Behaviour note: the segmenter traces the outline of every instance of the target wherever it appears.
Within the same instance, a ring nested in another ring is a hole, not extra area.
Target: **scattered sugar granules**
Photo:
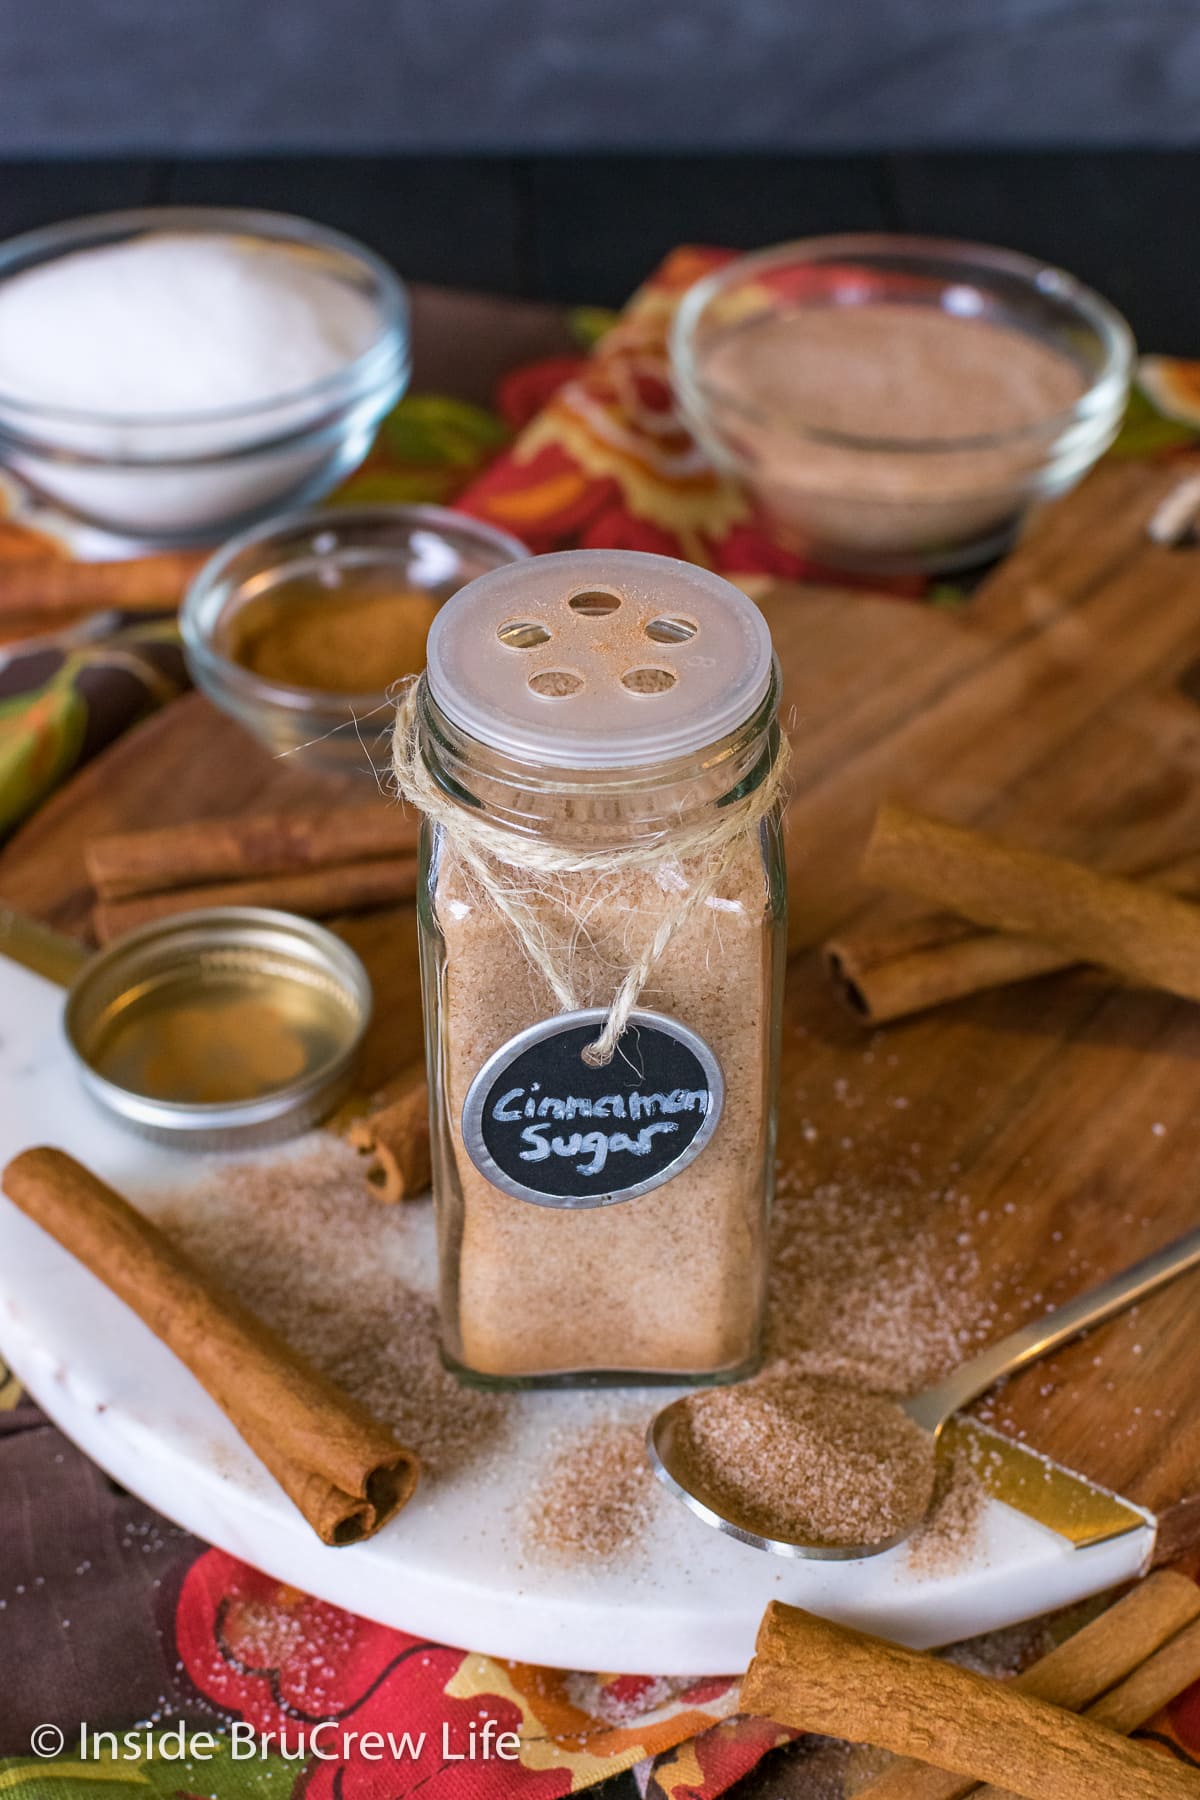
[[[410,1263],[409,1220],[379,1207],[365,1190],[355,1155],[331,1138],[300,1157],[227,1166],[173,1203],[160,1222],[223,1285],[420,1452],[430,1481],[485,1463],[503,1449],[511,1428],[513,1398],[463,1387],[440,1364],[436,1306],[404,1278]],[[965,1284],[946,1277],[945,1261],[900,1191],[863,1192],[833,1183],[802,1189],[796,1176],[784,1175],[774,1225],[768,1352],[805,1376],[883,1395],[910,1392],[938,1377],[962,1356]],[[641,1444],[646,1418],[632,1424],[603,1421],[564,1437],[526,1503],[526,1540],[532,1553],[558,1561],[599,1561],[625,1554],[645,1536],[657,1493]],[[939,1486],[933,1517],[910,1547],[911,1565],[932,1575],[967,1555],[982,1507],[982,1485],[958,1460],[952,1484]],[[696,1397],[712,1405],[735,1390],[713,1389]],[[969,1271],[970,1251],[959,1246],[955,1253]]]
[[[425,1481],[447,1475],[494,1452],[505,1441],[509,1409],[505,1396],[464,1388],[441,1365],[435,1304],[404,1282],[406,1221],[400,1209],[382,1209],[366,1190],[356,1152],[332,1137],[308,1154],[277,1163],[249,1162],[224,1168],[158,1215],[161,1226],[239,1301],[268,1324],[421,1454]]]
[[[526,1536],[531,1546],[558,1561],[602,1561],[630,1548],[648,1527],[656,1492],[644,1449],[644,1426],[602,1422],[571,1435],[530,1498]]]
[[[965,1563],[978,1541],[987,1494],[979,1469],[979,1453],[974,1442],[968,1439],[938,1460],[934,1490],[928,1516],[909,1541],[906,1556],[907,1568],[918,1577],[930,1578],[947,1573]]]
[[[898,1183],[873,1185],[845,1182],[804,1183],[797,1171],[785,1170],[779,1175],[771,1233],[767,1349],[770,1357],[787,1361],[805,1373],[892,1395],[912,1393],[937,1381],[961,1361],[980,1308],[972,1292],[976,1263],[969,1234],[959,1234],[950,1253],[927,1220],[928,1199],[921,1187],[909,1193]]]

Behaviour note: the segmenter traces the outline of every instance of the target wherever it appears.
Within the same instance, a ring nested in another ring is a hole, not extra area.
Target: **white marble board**
[[[185,1528],[288,1583],[388,1625],[492,1655],[569,1668],[648,1674],[724,1674],[745,1666],[766,1601],[782,1599],[919,1646],[944,1643],[1056,1607],[1135,1575],[1152,1554],[1154,1524],[1082,1550],[1028,1518],[992,1501],[971,1561],[924,1577],[912,1571],[902,1549],[862,1563],[821,1564],[778,1560],[716,1534],[662,1493],[645,1543],[603,1567],[553,1566],[531,1555],[524,1541],[524,1502],[546,1462],[548,1441],[564,1424],[584,1422],[600,1402],[590,1393],[520,1395],[513,1444],[502,1463],[424,1487],[406,1510],[370,1543],[336,1551],[322,1546],[191,1376],[130,1312],[42,1232],[0,1197],[0,1353],[59,1427],[118,1482]],[[40,1141],[67,1148],[145,1208],[197,1180],[197,1158],[155,1148],[103,1118],[79,1088],[60,1037],[61,992],[41,979],[0,960],[0,1160]],[[432,1262],[432,1228],[423,1225],[425,1269]],[[617,1403],[646,1410],[645,1393]]]

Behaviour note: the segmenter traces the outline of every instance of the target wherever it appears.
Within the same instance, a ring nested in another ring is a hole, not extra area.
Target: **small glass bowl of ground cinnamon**
[[[1007,548],[1031,503],[1061,494],[1081,478],[1113,439],[1125,407],[1135,348],[1127,325],[1109,304],[1065,273],[1022,255],[967,243],[880,234],[808,239],[740,258],[696,284],[681,301],[671,339],[673,381],[684,418],[716,465],[740,481],[783,543],[807,557],[839,567],[886,573],[935,572],[977,565]]]
[[[377,506],[366,508],[330,508],[289,515],[232,540],[200,570],[184,601],[180,624],[189,668],[197,687],[276,755],[287,754],[312,770],[335,773],[388,768],[393,710],[386,697],[395,683],[424,669],[427,631],[441,603],[478,574],[529,555],[519,541],[461,513],[433,506]]]

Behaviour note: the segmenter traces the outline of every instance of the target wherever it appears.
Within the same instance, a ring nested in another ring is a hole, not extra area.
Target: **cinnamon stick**
[[[1123,1734],[1130,1733],[1147,1722],[1200,1677],[1200,1624],[1194,1624],[1151,1657],[1116,1688],[1087,1710],[1085,1717]],[[1009,1791],[990,1784],[969,1790],[973,1800],[1006,1800]]]
[[[102,616],[87,611],[71,610],[48,618],[45,614],[33,612],[0,613],[0,642],[7,650],[20,645],[22,654],[38,646],[40,640],[49,638],[56,644],[71,644],[88,640],[87,626],[94,625],[102,632],[106,625]]]
[[[135,928],[179,913],[205,907],[249,906],[277,908],[315,918],[385,906],[412,898],[416,891],[418,866],[415,856],[376,859],[294,874],[262,876],[103,901],[93,908],[93,927],[98,941],[103,944]]]
[[[1102,965],[1128,980],[1200,1000],[1200,908],[1148,884],[1098,873],[1067,859],[1013,847],[985,834],[954,826],[890,803],[880,809],[863,861],[863,876],[871,882],[919,896],[991,929],[1026,936],[1054,946],[1075,961]]]
[[[335,865],[416,854],[419,826],[416,816],[396,806],[377,804],[314,811],[280,812],[193,821],[176,825],[96,836],[85,845],[86,872],[99,898],[104,900],[197,886],[212,881],[307,872]]]
[[[767,1608],[759,1632],[755,1655],[741,1688],[741,1708],[790,1727],[873,1744],[1036,1800],[1199,1800],[1200,1775],[1134,1744],[1101,1725],[948,1662],[867,1635],[774,1601]]]
[[[347,1545],[371,1536],[407,1502],[416,1484],[419,1460],[364,1410],[259,1321],[220,1290],[142,1214],[77,1161],[57,1149],[26,1150],[5,1168],[0,1184],[13,1202],[124,1301],[193,1373],[326,1544]]]
[[[980,992],[1075,967],[1077,959],[1069,952],[1031,938],[984,930],[960,916],[939,910],[901,919],[869,920],[838,935],[824,946],[825,965],[836,990],[857,1017],[874,1026]],[[1200,856],[1192,855],[1147,871],[1138,879],[1186,899],[1200,899]]]
[[[1200,1677],[1200,1621],[1189,1626],[1149,1658],[1116,1687],[1087,1709],[1086,1716],[1120,1733],[1132,1732],[1145,1724]]]
[[[0,561],[0,620],[9,615],[53,615],[109,609],[140,612],[169,612],[176,609],[189,582],[206,559],[208,552],[164,552],[128,560],[106,561],[80,561],[52,555]]]
[[[1077,1711],[1104,1695],[1088,1714],[1115,1731],[1128,1732],[1147,1720],[1200,1672],[1200,1586],[1173,1571],[1157,1571],[1112,1606],[1007,1684],[1010,1689]],[[968,1793],[980,1798],[972,1780],[906,1757],[893,1763],[856,1795],[856,1800],[962,1800]],[[1196,1658],[1194,1674],[1187,1673]]]
[[[362,1155],[370,1159],[364,1175],[376,1198],[388,1205],[427,1191],[432,1179],[430,1154],[429,1099],[424,1060],[412,1063],[381,1091],[366,1114],[352,1122],[346,1132],[347,1141]]]

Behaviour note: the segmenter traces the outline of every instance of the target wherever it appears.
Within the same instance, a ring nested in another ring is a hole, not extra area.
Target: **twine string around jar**
[[[580,1010],[580,1000],[571,977],[570,961],[553,946],[516,871],[547,877],[587,874],[602,876],[660,867],[664,861],[701,863],[702,871],[665,915],[617,983],[602,1030],[582,1054],[592,1067],[608,1064],[654,969],[681,926],[714,895],[737,857],[739,844],[770,815],[785,793],[790,749],[786,735],[781,733],[768,772],[751,792],[725,807],[708,809],[698,822],[636,844],[587,850],[535,840],[521,840],[518,859],[513,835],[454,800],[432,776],[421,749],[419,719],[421,677],[408,682],[399,696],[393,739],[393,771],[399,795],[443,829],[454,851],[514,933],[531,965],[542,977],[565,1013]]]

